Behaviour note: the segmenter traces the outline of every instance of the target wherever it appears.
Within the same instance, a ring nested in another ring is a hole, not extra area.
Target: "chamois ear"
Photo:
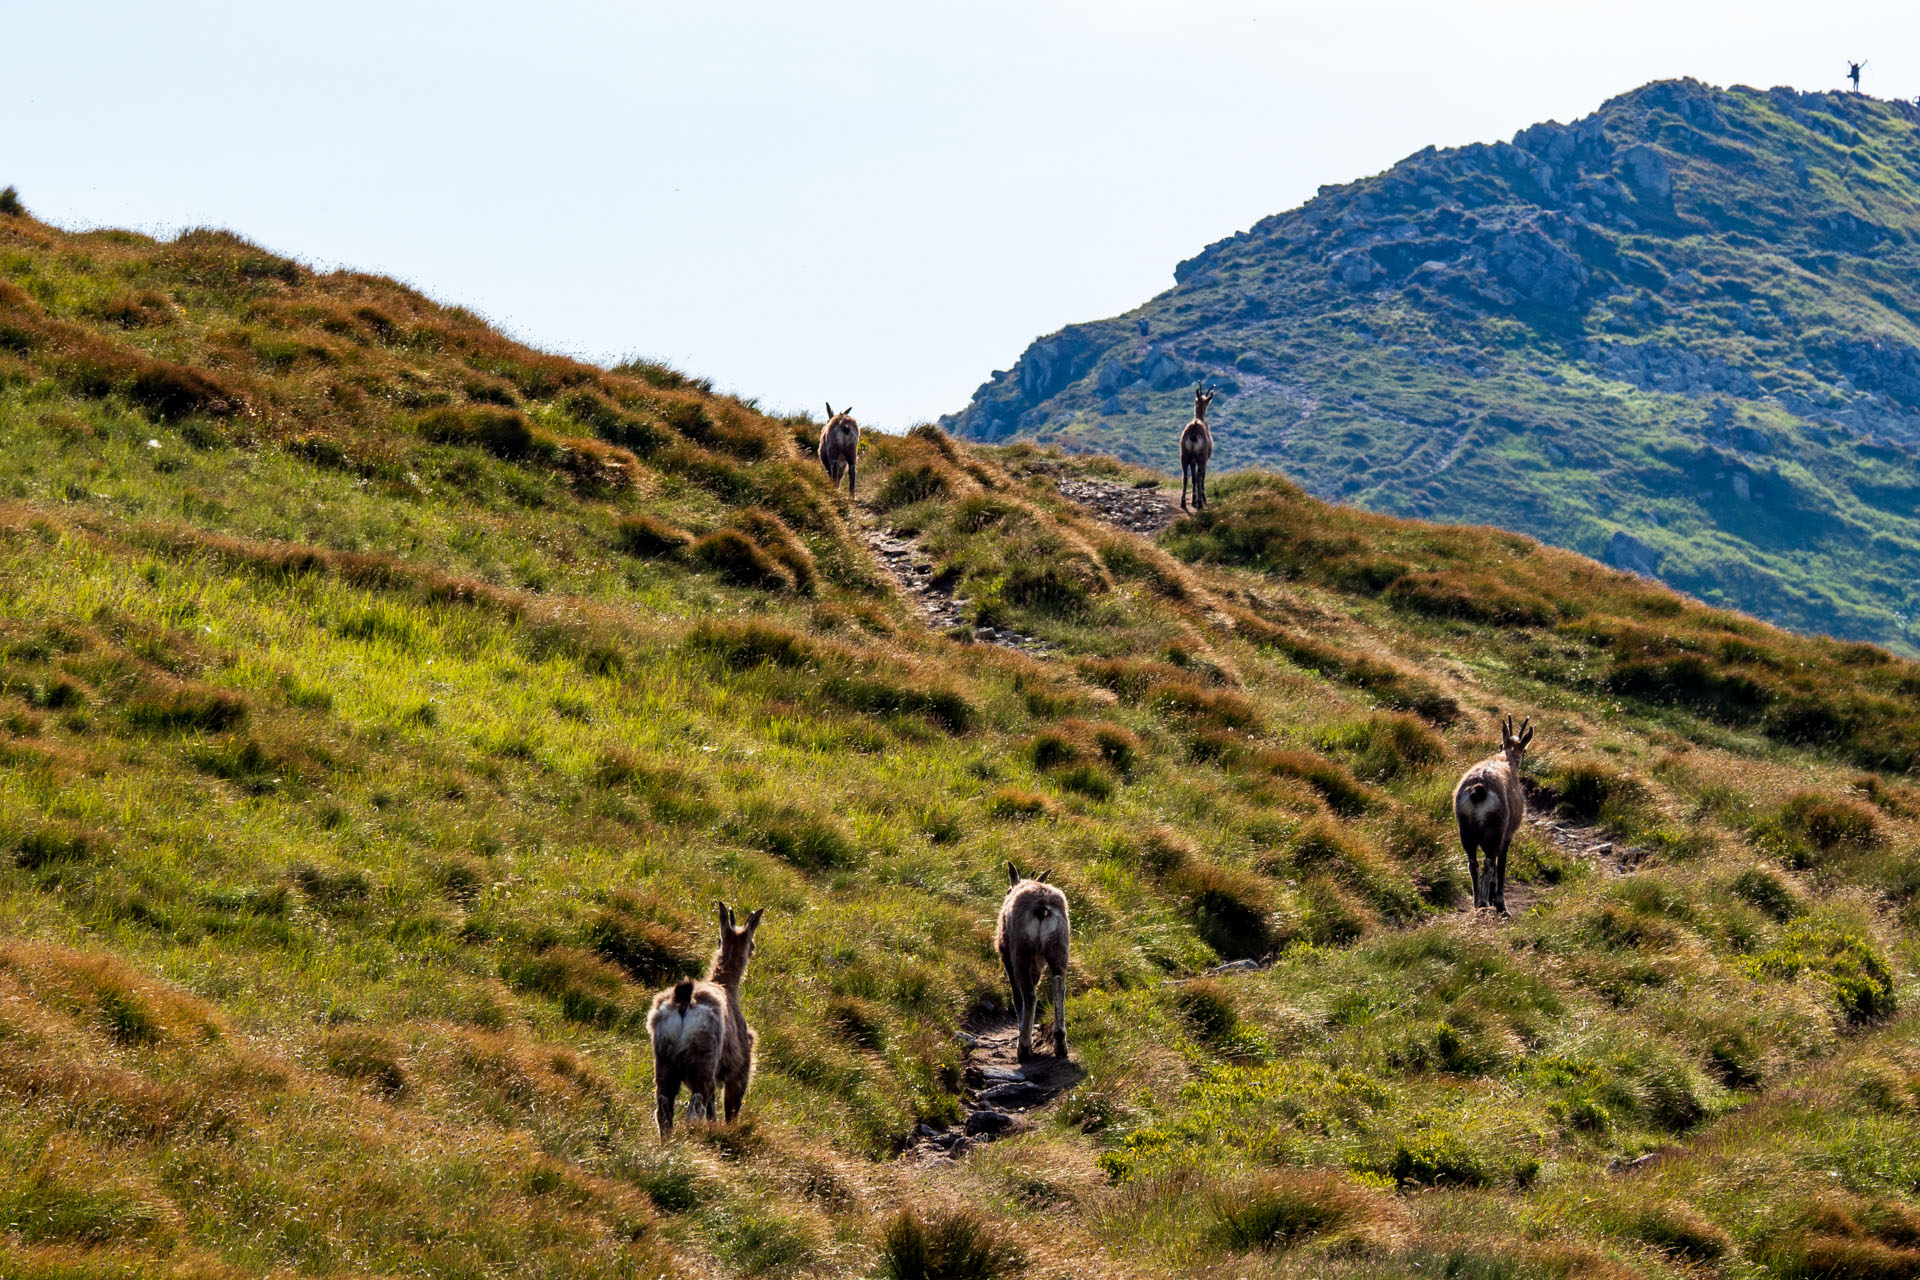
[[[1530,727],[1530,716],[1522,722],[1519,738],[1519,744],[1523,749],[1529,744],[1533,736],[1533,732]]]
[[[1014,863],[1009,859],[1007,866],[1010,886],[1018,884],[1021,877]]]
[[[749,937],[756,931],[764,913],[765,907],[750,912],[746,929]]]
[[[724,902],[717,900],[715,902],[718,921],[724,934],[730,925],[729,910]]]
[[[841,411],[844,416],[852,417],[852,412],[850,406]]]
[[[830,402],[825,402],[829,422],[836,415],[832,408]]]
[[[1050,874],[1050,870],[1043,871],[1035,878],[1037,883],[1046,883]]]

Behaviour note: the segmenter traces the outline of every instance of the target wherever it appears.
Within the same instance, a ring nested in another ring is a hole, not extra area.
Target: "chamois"
[[[1215,393],[1196,385],[1194,417],[1183,429],[1179,442],[1179,448],[1183,485],[1181,505],[1183,511],[1188,510],[1188,482],[1191,477],[1194,496],[1194,510],[1206,507],[1205,486],[1206,466],[1213,450],[1213,439],[1204,417]]]
[[[744,928],[736,925],[732,908],[717,902],[720,940],[707,980],[686,979],[655,996],[647,1022],[654,1050],[657,1125],[663,1143],[671,1134],[675,1104],[682,1082],[689,1087],[688,1119],[716,1118],[716,1089],[725,1086],[725,1121],[736,1120],[750,1082],[755,1034],[746,1024],[739,990],[754,949],[754,936],[765,908],[752,911]]]
[[[859,436],[859,426],[848,410],[835,413],[829,401],[826,405],[828,421],[821,434],[818,455],[836,489],[842,474],[847,476],[849,497],[855,493],[855,470]]]
[[[1508,848],[1526,816],[1526,798],[1520,775],[1522,753],[1531,740],[1530,717],[1524,720],[1516,736],[1510,714],[1501,725],[1502,753],[1475,764],[1462,776],[1454,795],[1454,808],[1472,880],[1475,907],[1493,906],[1502,916],[1508,914],[1504,898]],[[1476,859],[1476,849],[1484,854],[1484,868]]]
[[[1033,1057],[1032,1037],[1037,1010],[1037,987],[1043,965],[1052,971],[1053,1041],[1055,1057],[1064,1060],[1068,1055],[1064,1010],[1071,929],[1067,897],[1060,889],[1045,883],[1048,872],[1027,880],[1010,860],[1007,865],[1010,884],[996,924],[995,945],[1012,987],[1019,1025],[1017,1054],[1021,1062]]]

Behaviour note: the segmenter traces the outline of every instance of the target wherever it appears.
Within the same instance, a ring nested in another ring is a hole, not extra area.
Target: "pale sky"
[[[1870,58],[1863,87],[1885,98],[1920,95],[1920,7],[1905,3],[1644,0],[1585,4],[1067,0],[809,4],[763,0],[651,2],[197,4],[0,1],[7,50],[0,88],[0,175],[38,216],[65,226],[123,225],[166,236],[188,225],[218,225],[313,264],[381,272],[474,310],[531,344],[603,362],[634,354],[663,359],[779,410],[850,404],[867,423],[893,430],[961,407],[978,384],[1043,332],[1125,310],[1169,286],[1176,261],[1331,184],[1377,172],[1422,147],[1501,139],[1540,119],[1570,120],[1649,80],[1687,75],[1715,84],[1841,88],[1847,58]]]

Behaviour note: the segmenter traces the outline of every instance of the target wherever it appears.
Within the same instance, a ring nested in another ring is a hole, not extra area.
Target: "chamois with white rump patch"
[[[1054,1055],[1064,1061],[1068,1055],[1064,1010],[1071,930],[1067,897],[1059,888],[1047,884],[1047,871],[1034,878],[1024,878],[1010,860],[1007,865],[1010,884],[996,924],[995,946],[1011,983],[1018,1022],[1017,1058],[1024,1062],[1033,1056],[1032,1040],[1037,1011],[1037,989],[1043,967],[1051,972]]]
[[[724,903],[717,903],[720,939],[707,980],[686,979],[655,996],[648,1020],[654,1055],[658,1131],[663,1141],[671,1135],[677,1097],[683,1082],[690,1092],[687,1119],[716,1119],[719,1089],[725,1087],[724,1118],[729,1124],[737,1118],[749,1086],[755,1037],[744,1016],[739,990],[754,949],[754,937],[765,908],[752,911],[743,927],[736,924],[733,910]]]
[[[1216,393],[1196,385],[1194,417],[1182,430],[1179,441],[1179,450],[1183,485],[1181,505],[1183,511],[1188,509],[1188,484],[1191,479],[1195,510],[1206,507],[1205,484],[1206,466],[1213,450],[1213,439],[1206,421],[1206,413]]]
[[[1528,717],[1516,735],[1510,714],[1501,725],[1502,753],[1475,764],[1461,777],[1454,794],[1454,808],[1472,880],[1475,908],[1491,906],[1502,915],[1508,914],[1504,896],[1509,846],[1524,821],[1527,801],[1521,778],[1521,755],[1533,736]],[[1484,866],[1476,858],[1476,850],[1484,855]]]
[[[860,428],[848,409],[835,413],[829,401],[826,405],[828,421],[821,434],[818,455],[836,489],[843,473],[847,478],[849,497],[855,493],[855,472]]]

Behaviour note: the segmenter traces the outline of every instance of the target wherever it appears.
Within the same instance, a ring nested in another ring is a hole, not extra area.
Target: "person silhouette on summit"
[[[1849,60],[1849,70],[1847,74],[1852,83],[1853,92],[1859,93],[1861,73],[1868,62],[1864,60],[1857,62]]]

